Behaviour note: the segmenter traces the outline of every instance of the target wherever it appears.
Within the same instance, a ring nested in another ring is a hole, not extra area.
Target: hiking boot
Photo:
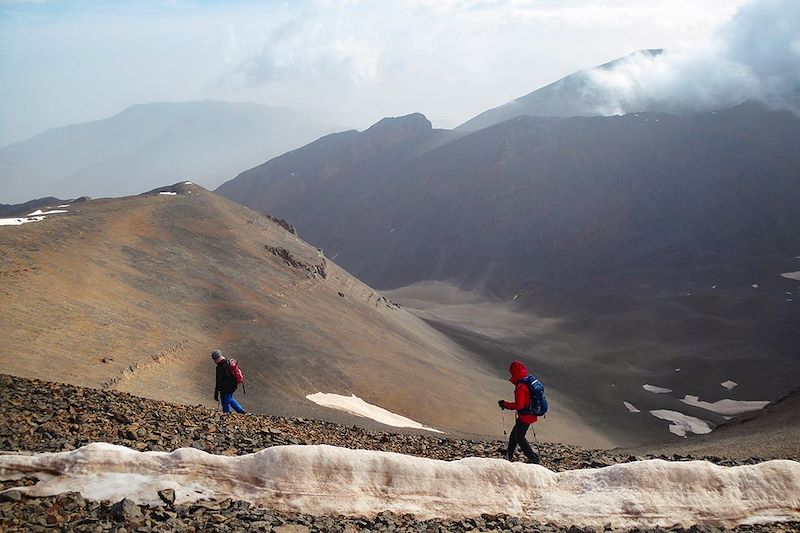
[[[538,455],[535,455],[532,457],[527,458],[525,462],[528,464],[540,464],[540,460]]]

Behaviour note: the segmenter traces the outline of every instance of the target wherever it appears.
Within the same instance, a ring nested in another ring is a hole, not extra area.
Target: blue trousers
[[[220,397],[221,397],[221,401],[222,409],[224,413],[229,413],[232,407],[237,413],[245,413],[245,411],[242,407],[236,400],[233,396],[233,393],[222,393]]]

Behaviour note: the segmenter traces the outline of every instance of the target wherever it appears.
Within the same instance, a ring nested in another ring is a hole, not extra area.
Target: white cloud
[[[105,117],[135,103],[213,98],[238,101],[248,100],[298,109],[328,122],[351,126],[367,126],[383,116],[419,111],[455,123],[519,96],[578,69],[589,67],[641,48],[693,45],[706,40],[733,13],[740,1],[712,0],[702,3],[678,0],[652,2],[568,0],[564,2],[419,0],[375,1],[321,1],[281,3],[189,3],[89,2],[3,5],[0,14],[0,69],[4,74],[0,101],[15,104],[0,106],[0,144],[22,139],[47,127]]]
[[[749,99],[762,99],[769,100],[797,93],[800,88],[800,4],[794,0],[752,0],[744,6],[703,45],[667,50],[658,56],[636,55],[621,63],[615,69],[592,72],[591,79],[602,92],[602,98],[606,103],[598,111],[604,114],[614,114],[656,108],[668,110],[704,110],[732,106]]]

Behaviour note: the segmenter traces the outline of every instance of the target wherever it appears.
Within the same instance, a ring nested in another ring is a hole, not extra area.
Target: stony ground
[[[235,455],[251,453],[270,446],[290,444],[325,444],[354,448],[390,451],[437,459],[450,460],[466,457],[498,457],[502,442],[458,439],[426,435],[376,432],[314,420],[290,419],[265,415],[224,415],[206,408],[168,404],[113,391],[106,391],[0,375],[0,450],[41,452],[71,450],[91,442],[103,441],[143,450],[171,451],[183,447],[193,447],[215,454]],[[49,498],[29,498],[13,490],[0,494],[0,531],[62,530],[67,531],[275,531],[281,533],[316,531],[560,531],[558,527],[505,516],[491,516],[454,522],[436,520],[419,522],[412,517],[382,514],[372,518],[354,518],[281,514],[253,507],[246,502],[212,501],[186,505],[175,505],[170,494],[162,495],[166,505],[159,507],[138,506],[129,501],[100,503],[84,501],[76,492]],[[557,471],[577,468],[596,467],[643,458],[552,443],[539,443],[542,465]],[[736,531],[800,531],[798,522],[741,528]],[[719,464],[729,465],[759,462],[758,457],[741,462],[715,457],[709,459]],[[0,489],[36,482],[31,479],[0,484]],[[689,460],[691,456],[673,456],[672,460]],[[708,526],[693,531],[718,531]],[[571,528],[573,533],[594,529]]]

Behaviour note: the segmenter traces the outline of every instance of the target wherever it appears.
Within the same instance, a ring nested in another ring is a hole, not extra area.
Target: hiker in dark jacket
[[[229,413],[232,407],[237,413],[245,413],[245,411],[232,395],[237,388],[236,380],[230,368],[229,363],[222,355],[220,350],[215,350],[210,354],[216,365],[216,382],[214,396],[214,401],[221,401],[222,409],[224,413]]]
[[[528,375],[528,371],[520,361],[513,361],[510,366],[509,371],[511,375],[510,381],[515,385],[514,403],[499,399],[498,404],[501,409],[516,410],[516,422],[510,434],[506,458],[512,462],[517,445],[521,448],[529,463],[539,464],[539,456],[534,452],[526,439],[526,434],[531,424],[535,423],[539,419],[531,411],[531,397],[529,388],[527,383],[523,381]]]

